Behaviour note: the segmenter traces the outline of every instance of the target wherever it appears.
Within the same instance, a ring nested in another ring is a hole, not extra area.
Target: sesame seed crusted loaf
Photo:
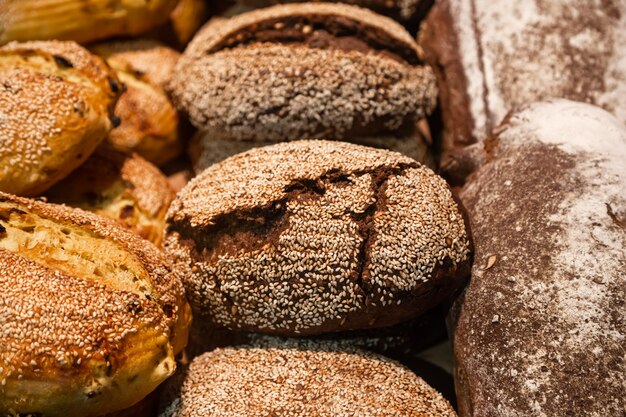
[[[221,140],[212,137],[210,133],[199,131],[190,140],[188,151],[195,173],[199,174],[210,166],[236,154],[258,147],[272,145],[274,141],[243,141]],[[349,142],[367,146],[390,150],[398,152],[434,169],[435,165],[429,142],[419,128],[415,127],[389,134],[366,137],[351,138]]]
[[[228,328],[281,335],[316,334],[336,331],[388,326],[418,316],[440,302],[463,283],[469,272],[471,247],[462,212],[444,181],[430,170],[411,159],[396,153],[342,142],[322,141],[295,141],[251,150],[215,164],[187,184],[170,207],[164,247],[185,274],[184,280],[195,317]]]
[[[55,39],[72,40],[83,43],[115,36],[137,35],[166,21],[178,0],[20,0],[3,0],[0,4],[0,45],[12,41],[26,41],[36,39]]]
[[[595,104],[615,114],[623,124],[626,120],[626,2],[619,0],[567,0],[551,1],[533,0],[521,1],[499,0],[441,0],[436,2],[422,28],[420,43],[427,52],[427,60],[437,72],[444,127],[442,171],[460,183],[476,165],[472,157],[466,153],[466,147],[487,138],[510,110],[533,101],[559,97]]]
[[[13,43],[0,48],[0,191],[24,195],[34,195],[43,191],[78,167],[105,137],[112,127],[113,108],[121,88],[116,76],[103,60],[73,42],[39,42]]]
[[[163,88],[169,79],[180,54],[176,51],[158,42],[144,39],[103,43],[93,46],[92,51],[104,57],[112,68],[116,70],[119,77],[126,87],[117,104],[115,112],[122,123],[110,132],[107,141],[113,148],[126,153],[136,152],[151,162],[161,165],[181,154],[183,145],[179,130],[179,116]]]
[[[301,341],[292,343],[262,344],[244,347],[219,349],[196,358],[187,369],[168,382],[160,407],[159,417],[241,416],[338,416],[352,416],[455,417],[456,413],[445,399],[419,377],[401,365],[387,358],[356,349],[339,348],[330,342]]]
[[[126,155],[109,149],[99,148],[87,161],[63,180],[47,191],[45,195],[50,202],[66,204],[112,218],[122,225],[159,246],[162,240],[165,224],[165,215],[175,195],[168,182],[167,178],[159,169],[136,154]]]
[[[84,211],[0,193],[0,302],[0,394],[0,414],[35,414],[49,416],[94,416],[130,406],[144,397],[173,372],[175,367],[173,355],[185,346],[190,316],[179,275],[153,245],[118,226],[111,220]]]
[[[582,415],[591,417],[622,416],[626,407],[624,395],[626,319],[624,305],[626,291],[626,128],[612,115],[594,106],[563,100],[531,104],[508,116],[490,141],[490,160],[471,177],[461,195],[472,221],[476,250],[476,260],[464,299],[458,303],[459,314],[454,336],[457,392],[460,416],[538,416],[561,417]]]
[[[278,142],[285,139],[320,138],[338,139],[372,135],[395,130],[426,116],[435,105],[436,93],[435,80],[431,69],[422,63],[422,52],[408,33],[396,22],[355,6],[324,3],[302,3],[275,6],[238,15],[228,19],[218,18],[204,26],[187,48],[180,60],[170,86],[175,104],[188,114],[194,125],[219,140],[253,140]]]

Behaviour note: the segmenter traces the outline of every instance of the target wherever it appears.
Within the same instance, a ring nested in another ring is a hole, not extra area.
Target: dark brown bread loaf
[[[186,273],[185,282],[196,320],[209,320],[217,325],[235,329],[283,335],[311,334],[387,326],[416,317],[439,303],[464,282],[470,266],[470,243],[461,209],[454,200],[446,183],[429,169],[409,158],[396,153],[342,142],[322,141],[295,141],[251,150],[217,163],[195,178],[180,192],[170,208],[164,247]]]
[[[455,417],[456,413],[444,398],[419,377],[395,361],[365,351],[337,346],[331,342],[307,341],[290,341],[216,350],[197,357],[186,370],[170,381],[161,402],[159,417],[250,416],[300,417],[316,416],[327,417],[369,416],[374,417]]]
[[[461,196],[471,218],[476,250],[471,282],[462,301],[458,303],[458,321],[454,334],[457,391],[460,415],[501,417],[522,416],[587,416],[592,417],[623,416],[626,405],[624,394],[626,321],[624,303],[626,295],[626,129],[617,119],[597,107],[564,100],[532,104],[509,116],[498,129],[499,134],[490,140],[489,161],[470,179]]]
[[[322,3],[301,3],[275,6],[246,13],[227,19],[222,18],[211,21],[200,30],[179,60],[170,88],[176,105],[188,114],[192,123],[216,139],[278,141],[308,138],[340,139],[376,134],[401,128],[405,124],[411,124],[429,114],[434,106],[436,97],[435,79],[431,69],[423,63],[422,51],[404,28],[392,20],[356,6]]]
[[[434,68],[439,82],[444,128],[444,155],[442,168],[452,180],[459,182],[477,165],[474,156],[463,151],[466,146],[484,140],[501,121],[509,110],[530,102],[558,97],[596,104],[614,113],[622,123],[626,121],[626,2],[619,0],[571,0],[549,1],[532,0],[522,1],[498,0],[441,0],[436,3],[422,28],[420,42],[426,53],[427,60]]]

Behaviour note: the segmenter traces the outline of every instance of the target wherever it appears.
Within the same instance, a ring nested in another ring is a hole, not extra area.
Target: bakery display
[[[166,176],[152,164],[135,154],[127,155],[114,151],[100,148],[85,163],[66,178],[47,191],[45,195],[50,202],[61,203],[87,210],[113,219],[123,226],[159,246],[162,240],[165,224],[165,217],[168,207],[175,197]]]
[[[151,162],[161,165],[175,158],[182,152],[183,142],[180,136],[179,115],[163,89],[171,76],[180,54],[174,50],[156,41],[145,39],[110,42],[96,45],[91,48],[93,52],[104,57],[112,68],[116,70],[119,78],[126,87],[115,108],[115,112],[121,124],[111,131],[107,141],[113,148],[126,153],[136,152]]]
[[[339,349],[331,343],[316,342],[298,342],[291,344],[275,344],[219,349],[196,358],[186,370],[168,383],[161,405],[159,417],[191,417],[211,415],[230,416],[272,415],[277,416],[345,416],[352,415],[375,416],[424,416],[455,417],[456,413],[445,399],[415,374],[392,360],[356,349]]]
[[[435,169],[435,163],[431,148],[431,142],[427,131],[423,131],[421,126],[414,126],[397,132],[384,135],[366,136],[355,138],[350,138],[350,142],[381,149],[386,149],[401,153],[431,168]],[[237,141],[214,139],[210,133],[199,131],[190,139],[188,150],[189,156],[196,174],[200,173],[212,165],[234,155],[257,147],[268,146],[276,143],[272,141]]]
[[[281,141],[307,138],[340,139],[383,134],[413,123],[429,114],[435,104],[436,90],[433,72],[423,61],[422,52],[413,39],[400,25],[390,19],[354,6],[324,3],[301,3],[275,6],[238,15],[228,19],[215,19],[206,24],[189,44],[178,63],[170,87],[175,104],[188,114],[192,123],[216,140]]]
[[[82,43],[118,36],[137,35],[165,22],[179,0],[4,0],[0,4],[0,45],[12,41],[24,41],[42,39],[72,40]]]
[[[168,213],[165,249],[185,274],[184,281],[196,321],[206,320],[227,328],[283,335],[299,335],[388,326],[416,317],[435,306],[463,284],[469,272],[471,245],[462,212],[444,181],[428,168],[401,154],[342,142],[324,141],[296,141],[254,149],[227,159],[204,171],[179,192]]]
[[[332,0],[312,3],[295,0],[0,0],[0,417],[386,416],[536,417],[622,416],[625,409],[626,259],[626,2],[611,0],[506,1],[502,0]]]
[[[0,415],[33,414],[48,416],[95,416],[127,407],[139,401],[175,371],[174,355],[185,346],[190,316],[179,274],[153,245],[118,226],[111,220],[80,210],[0,193],[0,276],[3,290],[0,295],[0,315],[3,319],[0,331]]]
[[[576,415],[618,416],[626,409],[623,393],[625,372],[624,339],[626,324],[624,320],[626,224],[626,128],[619,120],[597,107],[564,100],[530,104],[508,116],[489,142],[489,161],[470,179],[461,196],[471,218],[476,250],[471,282],[458,306],[458,322],[454,331],[457,394],[461,416],[547,415],[556,417]]]
[[[626,2],[589,2],[580,0],[536,1],[512,2],[508,0],[438,0],[422,28],[420,44],[425,48],[427,60],[435,69],[438,79],[443,120],[443,144],[445,152],[441,168],[455,182],[462,182],[467,174],[479,165],[472,156],[466,153],[465,147],[485,139],[511,109],[533,101],[559,97],[596,104],[615,114],[621,122],[626,122],[626,47]]]
[[[64,177],[86,160],[96,147],[105,137],[118,120],[113,114],[113,108],[121,89],[120,82],[104,61],[73,42],[46,41],[40,42],[12,43],[0,48],[0,191],[23,195],[36,195]]]

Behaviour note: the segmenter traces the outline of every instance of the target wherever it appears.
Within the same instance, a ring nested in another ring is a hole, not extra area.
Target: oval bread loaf
[[[128,407],[142,399],[175,370],[174,354],[180,351],[186,343],[190,314],[179,275],[153,245],[118,226],[111,220],[84,211],[12,196],[0,192],[0,291],[0,346],[0,414],[35,414],[55,417],[95,416]]]

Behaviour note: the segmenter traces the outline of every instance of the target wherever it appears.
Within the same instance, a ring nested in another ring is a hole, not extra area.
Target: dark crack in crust
[[[243,204],[235,197],[222,208],[212,211],[210,201],[191,197],[203,190],[203,181],[210,178],[219,180],[221,169],[233,169],[238,163],[247,164],[245,155],[229,159],[209,170],[182,192],[170,211],[166,248],[188,273],[186,282],[191,303],[198,317],[232,329],[263,332],[282,335],[307,334],[387,326],[415,317],[436,305],[463,283],[468,274],[471,248],[463,215],[443,181],[416,162],[389,152],[371,149],[366,152],[380,153],[381,163],[364,168],[344,169],[341,163],[317,168],[317,174],[291,172],[280,189],[263,190],[264,185],[257,181],[250,182],[251,192],[265,197],[256,204]],[[286,144],[276,151],[303,152],[310,146],[332,147],[332,142],[303,141]],[[413,214],[411,198],[429,200],[422,211]],[[388,222],[405,224],[391,233],[398,236],[388,237]],[[204,184],[206,193],[219,192],[220,185]],[[453,226],[448,231],[436,230],[447,221]],[[388,248],[400,253],[389,258]],[[250,150],[247,156],[269,150]],[[368,149],[353,145],[352,152]],[[403,194],[390,201],[389,195]]]

